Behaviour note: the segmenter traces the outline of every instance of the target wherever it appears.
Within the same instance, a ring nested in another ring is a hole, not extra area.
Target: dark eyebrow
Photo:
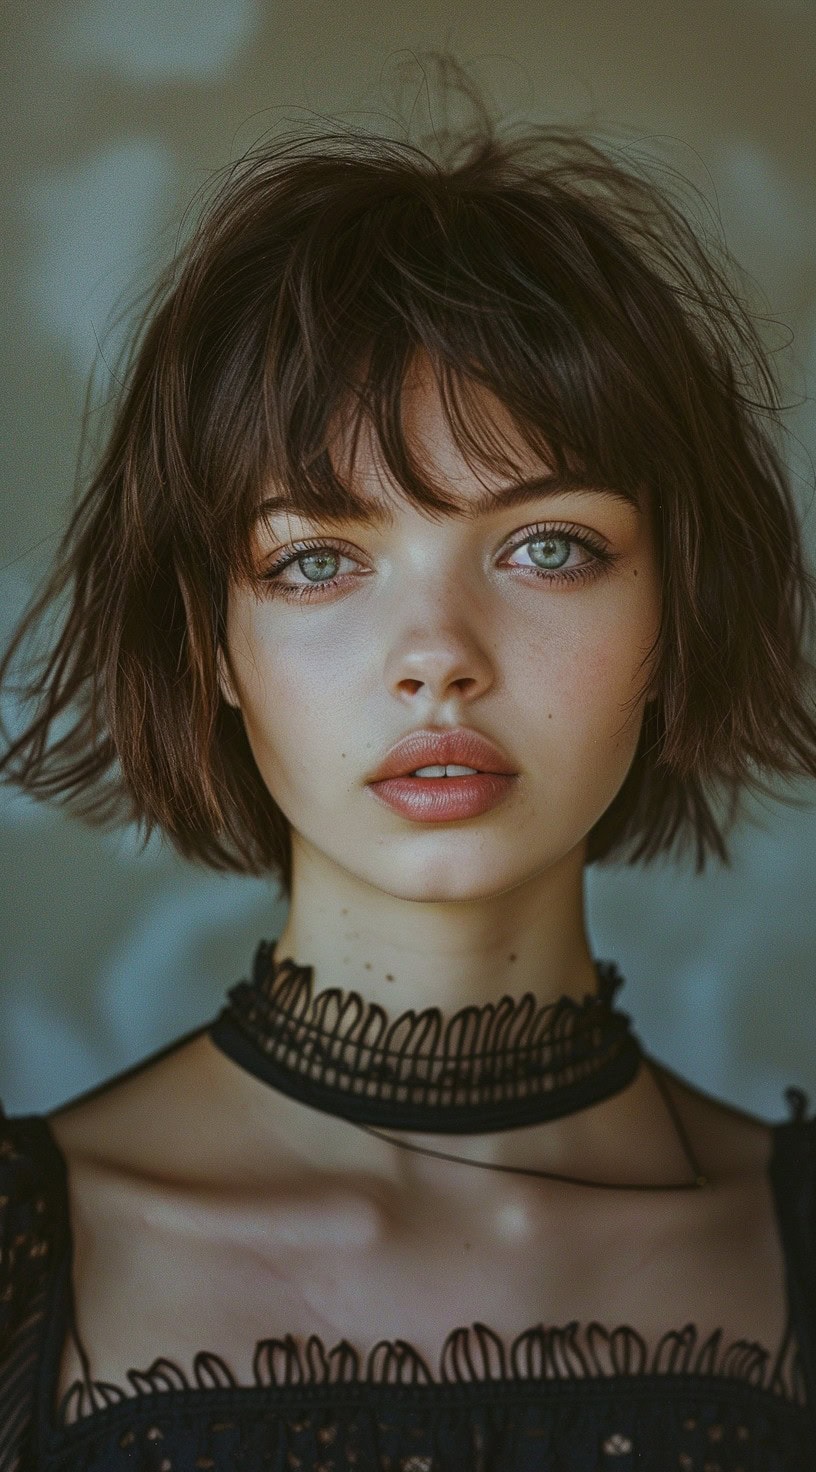
[[[602,498],[621,502],[641,513],[641,501],[635,493],[623,487],[599,485],[577,474],[567,475],[551,474],[522,480],[495,491],[486,492],[473,500],[463,514],[469,519],[526,504],[534,500],[571,492],[589,494]],[[255,515],[256,521],[277,511],[288,511],[307,520],[318,520],[322,523],[338,524],[359,518],[327,509],[316,519],[294,507],[290,497],[278,496],[265,499],[259,503]],[[379,525],[392,522],[392,512],[387,508],[375,503],[362,519],[365,523]]]

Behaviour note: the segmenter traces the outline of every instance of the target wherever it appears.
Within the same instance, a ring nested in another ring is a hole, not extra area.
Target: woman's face
[[[295,870],[298,845],[367,885],[410,900],[478,899],[513,888],[572,855],[618,793],[635,754],[651,672],[643,662],[657,635],[661,589],[650,511],[586,488],[534,493],[528,503],[433,520],[403,499],[362,439],[355,464],[356,488],[390,514],[390,521],[320,526],[284,510],[259,524],[255,547],[259,572],[280,561],[305,539],[315,544],[267,584],[230,588],[226,630],[231,673],[219,662],[224,698],[239,706],[259,773],[291,827]],[[505,750],[517,775],[504,799],[479,817],[423,823],[397,813],[374,796],[366,780],[399,737],[424,726],[466,726],[484,734]],[[471,512],[477,497],[515,483],[471,471],[450,434],[431,374],[418,366],[405,388],[404,423],[414,453]],[[479,390],[485,410],[525,468],[521,480],[550,473],[520,441],[506,412],[487,390]],[[286,589],[312,589],[310,598],[286,597]]]

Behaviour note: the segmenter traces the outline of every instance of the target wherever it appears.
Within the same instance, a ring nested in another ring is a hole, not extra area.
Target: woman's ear
[[[217,651],[217,661],[218,681],[222,696],[226,703],[235,708],[239,708],[239,702],[228,667],[228,660],[223,647],[219,645]]]

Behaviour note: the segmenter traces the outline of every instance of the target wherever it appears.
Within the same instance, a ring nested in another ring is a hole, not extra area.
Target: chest
[[[187,1369],[200,1349],[219,1353],[241,1383],[251,1383],[254,1347],[259,1339],[318,1335],[327,1347],[345,1339],[363,1355],[381,1339],[405,1339],[436,1375],[446,1340],[453,1329],[478,1323],[491,1327],[506,1343],[532,1325],[629,1324],[652,1346],[665,1331],[694,1322],[705,1333],[722,1326],[728,1338],[749,1337],[772,1347],[782,1338],[785,1312],[784,1282],[770,1205],[758,1183],[730,1187],[697,1199],[587,1200],[588,1192],[543,1196],[534,1184],[462,1203],[450,1198],[374,1201],[364,1192],[338,1192],[325,1182],[243,1201],[203,1199],[193,1194],[77,1177],[73,1188],[74,1284],[78,1331],[89,1356],[93,1378],[125,1385],[128,1368],[144,1369],[161,1355]],[[76,1347],[68,1340],[61,1360],[58,1395],[82,1374]]]

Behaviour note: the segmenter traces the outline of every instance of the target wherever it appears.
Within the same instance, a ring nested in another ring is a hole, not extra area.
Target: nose
[[[386,658],[385,677],[389,688],[398,697],[413,703],[424,695],[429,705],[439,706],[451,699],[472,701],[486,693],[492,686],[496,677],[493,660],[471,626],[460,621],[430,627],[427,618],[421,627],[402,628]]]

